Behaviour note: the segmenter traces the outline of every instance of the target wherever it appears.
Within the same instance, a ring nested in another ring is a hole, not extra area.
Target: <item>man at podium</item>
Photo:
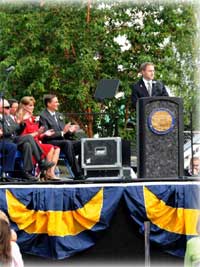
[[[140,67],[140,72],[142,76],[142,77],[137,83],[133,84],[132,89],[132,95],[131,97],[132,101],[132,105],[135,110],[136,106],[136,105],[138,98],[145,97],[164,96],[168,96],[168,93],[163,83],[159,81],[154,80],[155,70],[154,64],[150,62],[144,62],[146,63],[142,63]]]

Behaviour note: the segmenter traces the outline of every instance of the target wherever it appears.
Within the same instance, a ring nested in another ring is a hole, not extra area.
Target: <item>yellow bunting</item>
[[[145,206],[146,208],[146,212],[147,216],[152,223],[162,229],[171,232],[178,234],[193,235],[197,235],[196,228],[198,217],[200,214],[200,210],[194,209],[176,208],[166,205],[166,203],[162,200],[161,200],[146,187],[143,188]]]
[[[17,224],[19,229],[24,231],[30,234],[47,234],[50,236],[61,236],[61,237],[69,235],[73,236],[78,234],[85,230],[90,229],[99,221],[103,204],[103,188],[92,198],[86,203],[83,207],[76,210],[68,211],[55,211],[51,210],[47,211],[38,210],[40,211],[30,210],[13,195],[10,191],[6,190],[6,195],[9,217],[10,215],[11,220]]]

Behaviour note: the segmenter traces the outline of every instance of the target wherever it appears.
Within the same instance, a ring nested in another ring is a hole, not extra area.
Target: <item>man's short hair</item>
[[[52,100],[52,99],[56,97],[56,95],[52,94],[47,94],[49,95],[44,95],[43,99],[44,101],[45,107],[49,106],[48,105],[48,102],[49,104]]]
[[[150,66],[154,66],[155,65],[151,62],[145,62],[141,64],[140,67],[140,72],[145,70],[147,66],[152,65]]]
[[[10,105],[11,108],[14,103],[18,103],[18,100],[14,99],[8,99],[8,101]]]
[[[4,107],[10,107],[10,106],[9,102],[5,99],[0,98],[0,105],[1,109],[2,107],[6,108]]]
[[[190,160],[190,164],[191,164],[195,161],[200,161],[200,158],[196,156],[192,157]]]

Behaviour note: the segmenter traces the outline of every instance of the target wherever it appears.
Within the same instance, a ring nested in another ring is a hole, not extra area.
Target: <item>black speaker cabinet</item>
[[[147,97],[139,99],[137,106],[137,138],[138,168],[138,178],[168,178],[173,177],[177,178],[183,175],[183,104],[182,99],[173,97]]]
[[[92,177],[111,177],[113,176],[118,177],[122,177],[123,173],[122,168],[123,164],[122,155],[122,141],[120,137],[109,137],[105,138],[85,138],[81,139],[82,163],[82,167],[84,170],[84,175]],[[123,142],[127,151],[127,157],[124,156],[124,165],[127,167],[130,161],[128,157],[130,150],[127,142]]]
[[[121,144],[121,138],[117,137],[113,137],[115,138],[84,138],[81,140],[82,150],[82,168],[92,169],[99,168],[118,168],[122,166]]]

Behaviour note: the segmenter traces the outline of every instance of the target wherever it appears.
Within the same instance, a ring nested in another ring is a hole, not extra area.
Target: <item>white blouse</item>
[[[24,267],[24,265],[22,257],[18,244],[15,242],[11,241],[11,255],[12,259],[11,260],[11,265],[9,266],[14,267]]]

